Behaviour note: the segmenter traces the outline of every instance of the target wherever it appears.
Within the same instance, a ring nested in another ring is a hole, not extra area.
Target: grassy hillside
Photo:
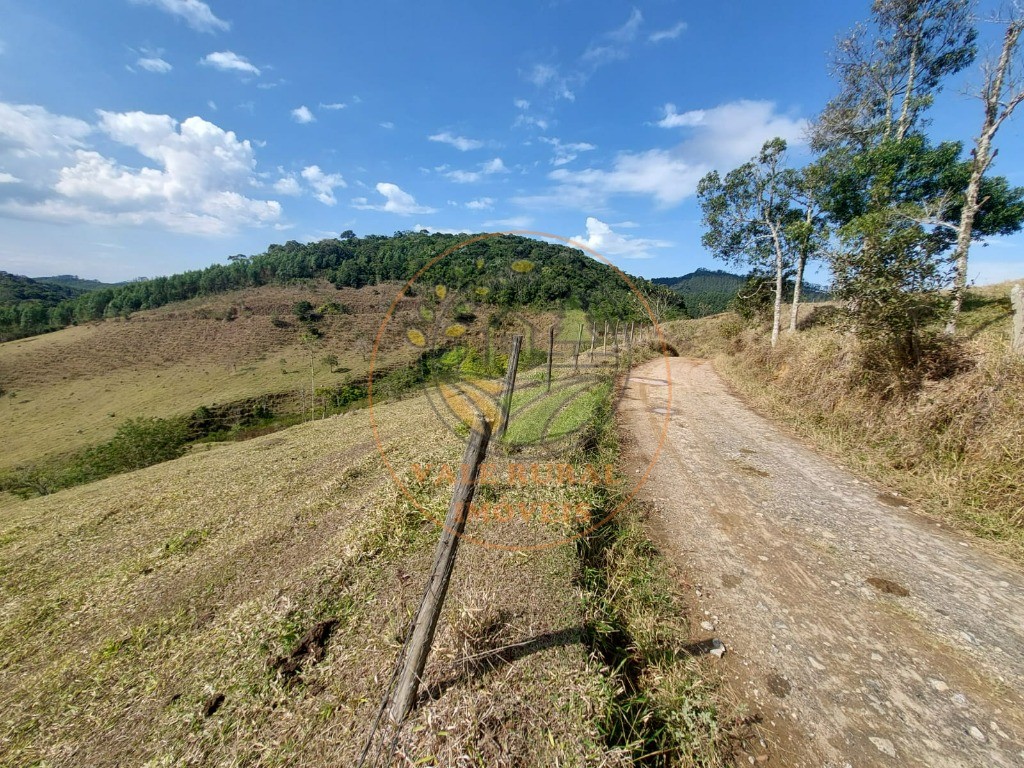
[[[827,317],[832,309],[826,305],[804,316],[803,331],[794,336],[785,335],[777,351],[770,351],[764,326],[745,324],[733,314],[673,324],[669,333],[683,354],[714,357],[719,371],[757,407],[788,424],[859,471],[899,491],[913,507],[994,542],[1011,555],[1024,560],[1024,357],[1009,354],[1011,313],[1008,283],[969,290],[956,344],[944,353],[943,365],[908,392],[885,388],[884,373],[852,336],[835,329]]]
[[[269,286],[180,303],[121,319],[80,326],[0,345],[0,434],[4,435],[5,448],[0,467],[7,467],[106,440],[125,419],[141,415],[163,417],[186,414],[201,406],[222,405],[270,393],[292,393],[295,410],[300,410],[310,384],[310,351],[301,339],[307,328],[294,314],[294,305],[303,300],[319,305],[338,301],[349,313],[327,314],[316,324],[322,336],[315,344],[313,355],[317,385],[323,387],[366,375],[373,338],[394,295],[394,286],[338,290],[323,281],[288,287]],[[401,333],[401,323],[416,307],[416,299],[410,299],[391,331]],[[332,354],[339,358],[336,366],[324,365],[323,358]]]
[[[0,495],[0,765],[355,765],[424,582],[438,528],[397,491],[382,463],[365,408],[253,440],[199,451],[179,460],[25,502]],[[530,552],[521,547],[571,536],[574,525],[514,517],[506,522],[470,520],[468,535],[516,544],[512,551],[464,543],[424,682],[426,696],[397,742],[409,764],[624,766],[653,751],[670,764],[721,765],[726,729],[699,663],[681,651],[688,639],[685,614],[671,596],[670,578],[638,527],[624,519],[582,547],[573,541]],[[437,426],[425,397],[418,397],[375,410],[381,447],[430,517],[444,514],[451,486],[418,481],[412,466],[459,461],[463,441]],[[608,503],[607,489],[586,486],[498,487],[481,498],[587,505],[597,513]],[[596,437],[586,442],[604,450],[608,416],[594,411]],[[575,450],[561,457],[574,462],[614,456]],[[637,678],[620,678],[626,662]]]

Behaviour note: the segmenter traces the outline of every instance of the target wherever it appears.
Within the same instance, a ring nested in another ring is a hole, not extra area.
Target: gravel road
[[[742,757],[761,765],[816,766],[1024,766],[1024,577],[1019,566],[991,554],[962,535],[903,506],[897,497],[835,464],[752,411],[729,391],[708,361],[672,357],[649,362],[633,371],[619,411],[629,471],[636,474],[657,457],[640,497],[651,505],[651,532],[675,568],[693,604],[695,639],[721,638],[728,650],[721,663],[728,690],[762,721],[758,730],[766,745]]]

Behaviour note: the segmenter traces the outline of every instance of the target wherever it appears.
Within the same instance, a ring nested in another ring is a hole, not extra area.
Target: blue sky
[[[756,1],[610,3],[576,0],[481,2],[271,2],[267,0],[0,0],[0,269],[31,275],[66,273],[109,280],[166,274],[265,249],[269,242],[320,240],[350,228],[361,235],[417,228],[460,231],[537,230],[583,241],[629,272],[649,277],[684,274],[699,266],[720,267],[700,246],[700,214],[693,195],[698,179],[711,168],[726,171],[748,158],[772,135],[789,139],[794,164],[804,159],[803,128],[834,92],[826,64],[834,39],[868,14],[869,1],[767,3]],[[978,74],[974,68],[945,92],[930,114],[934,137],[969,139],[980,121],[980,107],[958,91]],[[973,251],[971,278],[986,282],[1024,275],[1024,238],[1016,236]],[[1024,185],[1024,114],[1001,130],[996,171]],[[999,32],[984,24],[983,47]]]

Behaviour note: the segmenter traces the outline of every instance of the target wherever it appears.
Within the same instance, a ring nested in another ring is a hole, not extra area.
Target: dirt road
[[[639,494],[653,505],[651,524],[656,540],[678,570],[695,607],[694,636],[720,638],[729,650],[721,662],[730,688],[761,721],[769,765],[818,766],[1024,766],[1024,574],[1011,563],[994,557],[963,537],[907,509],[894,496],[843,469],[757,415],[729,392],[708,361],[677,358],[652,361],[634,371],[620,408],[630,472],[644,466],[656,452],[668,410],[668,430],[649,482]]]

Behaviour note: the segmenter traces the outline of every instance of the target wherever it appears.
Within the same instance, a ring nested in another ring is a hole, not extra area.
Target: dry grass
[[[770,351],[763,328],[749,328],[730,314],[675,325],[671,331],[684,353],[714,357],[720,370],[754,405],[790,425],[861,472],[891,486],[914,502],[916,507],[995,543],[998,548],[1018,559],[1024,559],[1024,359],[1009,353],[1011,314],[1007,284],[970,290],[960,325],[960,355],[965,363],[958,373],[938,380],[926,380],[920,389],[903,397],[886,397],[869,387],[856,339],[818,324],[795,336],[784,336],[778,350]]]
[[[304,298],[317,305],[332,301],[343,303],[352,314],[327,315],[318,325],[325,334],[315,349],[317,386],[336,384],[366,374],[373,340],[396,291],[395,285],[337,290],[329,284],[322,282],[301,286],[269,286],[168,305],[159,309],[135,314],[128,320],[114,320],[82,326],[0,345],[0,388],[6,392],[0,399],[0,432],[4,445],[0,469],[108,440],[123,420],[139,415],[167,417],[188,413],[201,405],[224,404],[269,393],[308,391],[310,355],[300,340],[303,329],[292,314],[292,305]],[[403,323],[416,308],[416,300],[409,300],[390,330],[388,350],[397,350]],[[318,361],[330,353],[340,358],[336,373]],[[233,307],[238,312],[235,320],[222,320]],[[391,355],[379,362],[384,366],[398,359]]]
[[[426,574],[436,530],[390,483],[372,439],[368,411],[358,411],[30,501],[0,500],[0,765],[354,765]],[[611,695],[586,647],[582,613],[573,582],[577,556],[572,542],[535,552],[497,550],[466,543],[463,548],[424,685],[430,699],[418,709],[398,741],[400,754],[434,765],[614,765],[622,758],[606,748],[597,725]],[[377,414],[387,455],[396,468],[424,461],[458,461],[461,442],[446,431],[424,428],[433,422],[423,397],[388,406]],[[501,534],[514,541],[559,539],[569,528],[518,521],[503,524]],[[303,634],[322,621],[335,622],[320,659],[295,652]],[[449,489],[424,483],[415,490],[428,511],[441,514]],[[550,501],[586,497],[586,491],[551,487],[531,491]],[[297,674],[288,675],[278,660],[289,655],[298,661]],[[471,534],[483,535],[482,524],[472,523]]]

